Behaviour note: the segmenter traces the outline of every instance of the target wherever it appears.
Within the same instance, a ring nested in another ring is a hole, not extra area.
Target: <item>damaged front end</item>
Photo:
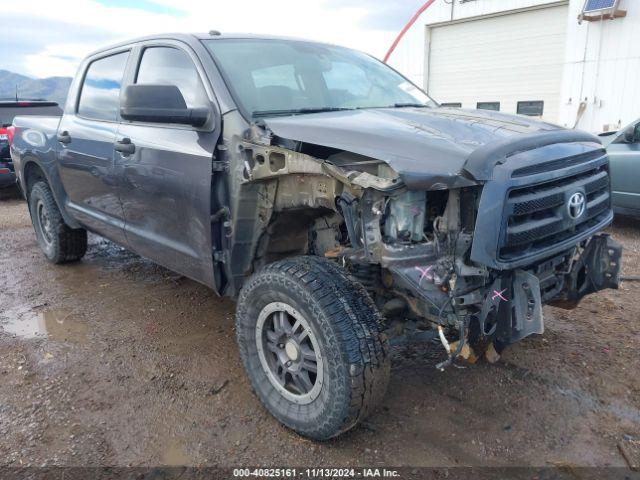
[[[447,364],[468,345],[505,345],[544,331],[542,307],[546,303],[570,309],[586,295],[605,288],[618,288],[621,247],[607,235],[597,233],[611,222],[608,161],[602,147],[588,141],[534,142],[528,149],[519,145],[485,153],[484,163],[477,158],[457,175],[435,177],[409,189],[401,174],[385,161],[344,150],[277,137],[264,125],[254,125],[243,138],[228,139],[235,154],[236,199],[229,237],[252,239],[243,243],[233,239],[228,276],[239,283],[244,276],[264,264],[294,254],[313,254],[335,259],[365,286],[386,318],[388,334],[395,338],[441,337],[450,354]],[[451,348],[442,333],[442,328],[458,332],[458,342]]]

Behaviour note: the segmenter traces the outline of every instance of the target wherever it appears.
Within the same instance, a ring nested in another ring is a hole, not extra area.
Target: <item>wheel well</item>
[[[73,219],[63,207],[63,203],[56,197],[56,193],[53,185],[50,184],[42,168],[34,161],[28,161],[25,165],[23,171],[23,179],[25,191],[24,194],[28,204],[29,202],[30,193],[33,186],[39,181],[44,181],[50,186],[53,195],[62,216],[66,224],[73,228],[81,228],[81,226],[74,218]]]
[[[316,221],[330,218],[334,212],[323,208],[299,208],[276,213],[261,238],[254,264],[255,270],[263,265],[286,258],[312,253],[316,254],[325,252],[315,252],[313,241]],[[322,221],[322,225],[330,226],[328,221]]]
[[[47,181],[44,173],[40,166],[36,162],[31,161],[26,164],[24,168],[24,172],[25,194],[28,197],[32,187],[36,182],[42,180]]]

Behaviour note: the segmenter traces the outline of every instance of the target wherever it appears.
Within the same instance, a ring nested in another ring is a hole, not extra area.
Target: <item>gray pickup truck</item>
[[[447,352],[442,370],[466,349],[500,348],[543,330],[543,303],[572,308],[586,294],[618,286],[622,248],[601,231],[612,222],[608,157],[596,137],[534,120],[492,112],[441,108],[406,78],[370,56],[341,47],[304,41],[213,32],[202,35],[166,35],[139,39],[97,51],[82,62],[61,117],[16,117],[12,154],[20,186],[27,199],[37,239],[47,258],[55,263],[80,260],[87,249],[87,231],[94,232],[237,301],[236,330],[240,353],[255,393],[274,416],[290,428],[313,439],[328,439],[356,425],[380,400],[388,383],[391,340],[438,338]]]

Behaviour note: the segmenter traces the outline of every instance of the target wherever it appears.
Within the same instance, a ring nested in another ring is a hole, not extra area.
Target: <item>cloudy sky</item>
[[[19,0],[4,2],[0,10],[0,68],[35,77],[58,76],[72,76],[80,59],[94,49],[121,40],[159,32],[204,32],[215,29],[225,32],[248,32],[300,37],[331,42],[359,49],[381,58],[399,30],[425,0],[123,0]]]

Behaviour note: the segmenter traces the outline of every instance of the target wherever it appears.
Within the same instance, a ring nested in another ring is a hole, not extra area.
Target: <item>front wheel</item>
[[[47,183],[39,180],[31,189],[29,195],[29,208],[38,243],[48,260],[54,263],[63,263],[78,260],[83,257],[87,249],[87,232],[83,229],[73,229],[65,223],[59,210],[52,193]]]
[[[338,266],[324,259],[309,256],[292,258],[271,264],[251,277],[240,292],[236,317],[237,337],[241,356],[254,390],[268,410],[284,425],[309,438],[323,440],[336,436],[354,426],[371,412],[382,399],[388,382],[390,365],[387,339],[380,333],[381,316],[364,288],[353,280]]]

